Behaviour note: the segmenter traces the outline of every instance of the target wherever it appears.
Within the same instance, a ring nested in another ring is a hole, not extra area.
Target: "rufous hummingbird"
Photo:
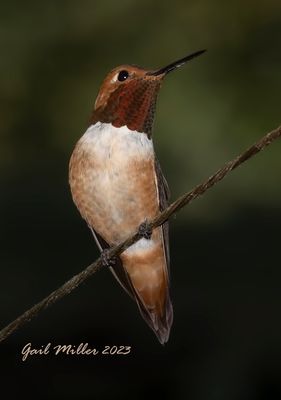
[[[99,91],[91,118],[89,128],[77,143],[70,160],[69,179],[73,200],[81,214],[92,231],[98,246],[101,251],[124,240],[135,232],[144,221],[152,219],[167,206],[169,191],[167,183],[163,175],[155,154],[151,135],[158,93],[164,78],[170,72],[180,67],[190,60],[202,54],[205,49],[191,54],[163,68],[153,71],[130,65],[122,65],[112,70],[106,77]],[[116,259],[114,264],[109,266],[114,276],[131,297],[135,300],[144,319],[155,333],[161,344],[167,343],[173,319],[173,310],[169,292],[169,258],[168,223],[153,230],[152,235],[146,235],[126,250]]]

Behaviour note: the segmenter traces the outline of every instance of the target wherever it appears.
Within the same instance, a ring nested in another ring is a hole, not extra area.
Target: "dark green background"
[[[2,1],[0,13],[0,98],[1,268],[0,296],[1,326],[5,325],[95,259],[98,253],[90,233],[72,203],[68,185],[68,161],[75,143],[85,130],[100,83],[109,70],[122,63],[133,63],[149,68],[157,68],[198,49],[207,48],[207,53],[168,77],[160,94],[154,130],[155,147],[170,185],[173,199],[207,177],[219,167],[280,123],[281,63],[281,4],[279,0],[247,1],[199,0],[179,1],[11,1]],[[281,143],[276,142],[171,220],[171,251],[172,291],[175,319],[169,343],[163,348],[141,318],[136,307],[107,271],[103,270],[53,307],[43,313],[0,345],[1,387],[7,386],[11,398],[18,398],[25,394],[30,398],[51,399],[141,399],[148,398],[206,400],[268,400],[281,398],[280,250],[281,196]],[[21,349],[28,341],[37,346],[86,342],[100,349],[107,345],[132,345],[130,356],[85,357],[81,356],[57,357],[53,355],[29,358],[24,364],[21,360]]]

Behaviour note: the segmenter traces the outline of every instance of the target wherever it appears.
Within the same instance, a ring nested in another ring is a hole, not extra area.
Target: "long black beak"
[[[207,50],[205,49],[193,53],[168,65],[156,71],[148,72],[147,75],[158,76],[158,75],[167,74],[175,69],[176,69],[182,66],[187,62],[196,57],[197,57],[202,54]]]

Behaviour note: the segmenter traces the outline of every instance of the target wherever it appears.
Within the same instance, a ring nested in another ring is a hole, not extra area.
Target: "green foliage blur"
[[[93,261],[98,255],[94,241],[72,202],[68,185],[68,162],[76,141],[85,132],[99,87],[107,72],[120,64],[128,63],[154,69],[165,65],[192,52],[206,48],[207,52],[167,77],[160,92],[153,134],[156,151],[169,184],[173,199],[192,188],[281,122],[281,0],[172,0],[120,0],[61,0],[35,1],[3,0],[0,7],[0,214],[1,218],[0,239],[0,323],[5,325]],[[122,291],[108,272],[104,270],[12,336],[0,346],[1,377],[8,388],[11,398],[19,398],[28,385],[28,396],[43,399],[115,399],[160,397],[164,399],[217,400],[268,400],[281,398],[280,251],[281,201],[281,142],[277,141],[237,170],[171,220],[171,259],[172,295],[175,311],[175,320],[169,343],[163,349],[139,316],[137,308]],[[133,350],[129,357],[108,359],[37,357],[22,364],[20,351],[28,341],[39,347],[47,343],[62,344],[87,342],[100,348],[106,345],[131,345]]]

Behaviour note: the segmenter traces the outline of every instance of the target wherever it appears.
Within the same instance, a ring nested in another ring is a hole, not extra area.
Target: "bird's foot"
[[[148,221],[146,220],[142,223],[141,223],[138,229],[138,232],[140,236],[146,239],[150,239],[152,234],[152,229]]]
[[[111,267],[115,265],[116,263],[116,257],[109,257],[109,249],[104,249],[101,253],[101,260],[104,267]]]

